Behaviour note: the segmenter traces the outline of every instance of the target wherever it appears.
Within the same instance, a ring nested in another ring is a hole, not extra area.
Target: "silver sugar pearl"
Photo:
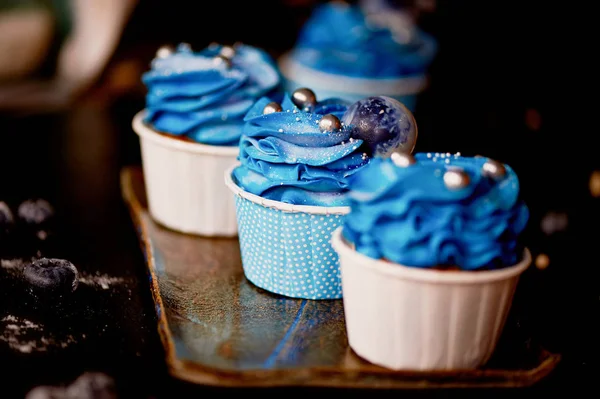
[[[312,107],[316,105],[317,101],[315,93],[311,89],[305,88],[300,88],[296,90],[292,93],[291,101],[299,108],[303,109],[307,107]]]
[[[163,59],[168,57],[175,52],[175,50],[172,46],[168,45],[164,45],[159,48],[156,53],[156,58],[158,58]]]
[[[234,57],[236,53],[234,47],[230,46],[223,46],[220,51],[219,53],[223,56],[230,59]]]
[[[217,65],[224,65],[228,68],[232,67],[232,63],[230,59],[219,54],[220,55],[215,56],[213,60],[214,64]]]
[[[506,169],[504,165],[500,162],[493,160],[489,159],[482,165],[482,173],[484,176],[489,177],[494,179],[498,179],[503,178],[506,174]]]
[[[282,108],[280,104],[276,102],[270,102],[265,106],[263,110],[263,114],[269,114],[278,112],[282,112]]]
[[[405,168],[416,163],[415,159],[412,155],[401,152],[395,152],[393,153],[392,153],[390,158],[396,166]]]
[[[325,114],[319,122],[319,129],[323,132],[333,132],[341,130],[342,127],[341,122],[335,115],[331,114]]]
[[[447,188],[452,190],[456,190],[464,188],[468,186],[470,182],[470,178],[468,174],[464,171],[460,169],[449,169],[444,173],[443,178],[445,184]]]

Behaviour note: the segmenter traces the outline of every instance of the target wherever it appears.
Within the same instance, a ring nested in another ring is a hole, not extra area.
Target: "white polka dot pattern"
[[[333,231],[343,223],[344,215],[316,215],[305,213],[292,213],[265,207],[236,195],[236,202],[240,247],[244,272],[248,280],[257,286],[270,292],[291,297],[309,299],[338,299],[342,297],[341,280],[338,256],[331,246],[330,241]]]

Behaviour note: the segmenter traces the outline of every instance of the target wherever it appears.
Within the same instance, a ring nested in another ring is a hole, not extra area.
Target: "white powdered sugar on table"
[[[82,273],[79,278],[79,282],[86,285],[98,287],[104,290],[108,290],[110,288],[114,285],[119,285],[125,283],[125,279],[121,277],[116,277],[105,274],[90,274]]]
[[[76,341],[71,335],[58,342],[53,336],[43,336],[39,337],[40,333],[44,331],[44,326],[24,318],[8,315],[3,318],[0,322],[0,341],[6,343],[11,349],[22,353],[43,352],[47,351],[51,347],[65,348]]]
[[[0,259],[0,266],[4,269],[21,269],[24,267],[25,263],[22,259]]]

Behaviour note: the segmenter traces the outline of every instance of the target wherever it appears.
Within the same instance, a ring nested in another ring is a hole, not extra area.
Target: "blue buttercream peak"
[[[344,128],[331,132],[320,131],[319,122],[325,114],[331,114],[341,119],[348,106],[347,102],[334,99],[326,99],[307,109],[300,109],[292,101],[289,95],[285,93],[280,102],[281,112],[263,113],[265,106],[274,100],[267,97],[259,99],[245,116],[245,124],[240,142],[240,166],[233,171],[234,178],[239,185],[247,191],[267,199],[302,205],[333,206],[342,206],[348,203],[347,192],[349,178],[368,163],[369,159],[362,151],[363,141],[350,138],[350,129]]]
[[[369,165],[351,178],[349,195],[351,211],[345,220],[343,231],[346,238],[353,243],[358,252],[377,259],[385,259],[407,266],[427,268],[456,266],[464,270],[490,269],[515,265],[520,260],[523,249],[519,242],[520,235],[525,228],[529,217],[528,209],[519,196],[519,181],[511,166],[500,164],[503,173],[494,177],[486,173],[484,164],[491,161],[484,157],[465,157],[455,154],[422,154],[415,154],[416,163],[406,166],[397,166],[392,159],[373,158]],[[452,186],[444,176],[448,171],[459,171],[467,176],[464,185]]]
[[[264,51],[245,45],[236,46],[232,55],[223,60],[218,55],[224,50],[224,46],[212,45],[198,52],[193,52],[189,46],[179,45],[174,52],[164,57],[152,60],[151,69],[143,75],[142,80],[147,87],[145,122],[162,132],[178,136],[183,136],[200,143],[216,145],[238,145],[244,123],[243,118],[257,99],[269,93],[280,84],[280,76],[273,61]]]

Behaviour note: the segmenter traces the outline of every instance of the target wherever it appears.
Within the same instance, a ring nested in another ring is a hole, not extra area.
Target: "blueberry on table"
[[[54,210],[50,203],[42,199],[32,199],[22,202],[19,206],[17,212],[19,220],[30,225],[45,225],[54,215]]]
[[[89,372],[83,374],[79,377],[71,384],[66,389],[69,398],[96,399],[117,399],[117,394],[116,385],[113,378],[105,374],[97,372]]]
[[[5,256],[10,250],[12,246],[12,242],[9,242],[10,234],[14,227],[14,217],[10,208],[4,201],[0,201],[0,258]]]
[[[10,208],[4,201],[0,201],[0,238],[11,229],[14,223],[14,217]]]
[[[25,399],[116,399],[117,395],[116,384],[112,378],[102,373],[96,373],[89,372],[83,374],[72,383],[66,387],[50,386],[39,386],[33,389],[26,395]]]
[[[31,263],[26,265],[23,270],[23,277],[30,285],[31,290],[36,292],[47,293],[67,294],[76,290],[79,280],[79,274],[77,268],[70,262],[63,259],[42,258],[36,260]]]
[[[1,201],[0,202],[0,226],[5,226],[10,225],[14,222],[14,218],[12,212],[10,208],[5,202]]]
[[[343,115],[342,123],[350,129],[352,138],[363,140],[373,156],[388,157],[395,152],[410,154],[413,150],[417,140],[417,126],[413,114],[400,102],[392,98],[384,96],[376,96],[359,100],[350,106]]]

